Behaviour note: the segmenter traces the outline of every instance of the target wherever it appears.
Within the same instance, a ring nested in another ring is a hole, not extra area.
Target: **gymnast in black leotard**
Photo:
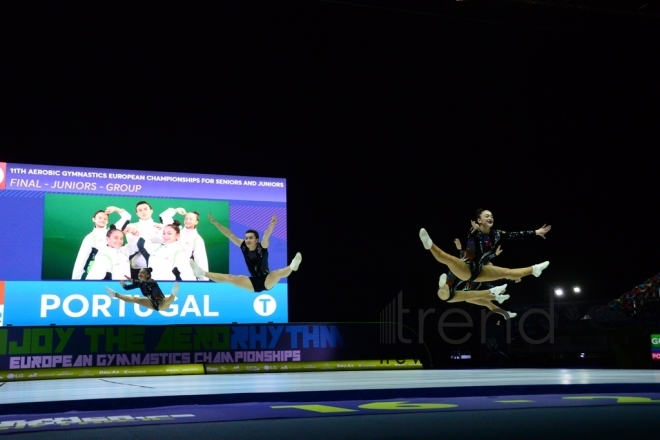
[[[449,270],[459,279],[465,281],[487,282],[502,279],[519,279],[525,276],[532,275],[538,277],[549,264],[547,261],[530,267],[512,269],[504,268],[488,264],[500,241],[506,239],[515,240],[538,235],[544,238],[546,233],[551,229],[551,225],[545,225],[534,231],[528,231],[508,233],[504,231],[491,229],[494,221],[492,214],[489,210],[478,210],[477,215],[477,221],[472,221],[474,230],[468,238],[467,247],[461,259],[443,251],[433,243],[425,229],[421,229],[419,235],[425,249],[430,250],[437,261],[448,266]]]
[[[168,309],[170,305],[176,298],[179,288],[178,282],[175,281],[171,295],[165,297],[160,287],[156,281],[151,278],[151,268],[144,268],[139,270],[138,276],[137,280],[126,277],[130,284],[120,281],[121,286],[126,290],[130,290],[139,288],[144,298],[135,297],[127,295],[120,294],[106,286],[106,290],[111,297],[115,297],[126,302],[139,304],[147,308],[152,308],[157,311],[163,311]]]
[[[506,317],[514,318],[516,313],[504,311],[492,301],[496,301],[501,304],[511,296],[503,293],[508,288],[506,284],[497,286],[490,282],[486,282],[464,281],[459,279],[450,271],[445,275],[444,273],[440,278],[438,291],[437,293],[439,298],[450,303],[461,302],[466,302],[485,307]],[[454,242],[462,258],[465,252],[459,239],[455,239]],[[502,252],[501,248],[499,245],[489,258],[491,260]],[[487,264],[493,264],[489,260]],[[521,280],[514,280],[518,282]]]

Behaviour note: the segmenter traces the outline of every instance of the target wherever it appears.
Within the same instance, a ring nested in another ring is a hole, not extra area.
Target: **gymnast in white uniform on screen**
[[[131,255],[137,252],[137,248],[130,245],[123,245],[124,239],[124,233],[112,225],[107,232],[106,237],[107,245],[100,247],[98,252],[86,278],[88,280],[124,280],[130,273],[130,263],[129,259]]]
[[[157,281],[195,281],[197,280],[190,264],[190,259],[189,255],[179,241],[180,233],[180,223],[176,220],[171,224],[164,226],[162,230],[162,236],[163,242],[159,245],[155,246],[140,237],[137,243],[138,250],[148,263],[152,269],[151,278]]]
[[[174,224],[173,218],[176,213],[184,216],[184,226],[180,231],[179,242],[190,258],[196,262],[199,267],[208,272],[209,268],[208,259],[204,240],[198,232],[197,227],[199,220],[199,213],[195,211],[188,212],[183,208],[169,208],[159,215],[163,224]],[[207,277],[202,276],[197,278],[198,281],[209,281]]]
[[[92,220],[94,224],[94,229],[84,237],[77,256],[72,273],[72,279],[77,280],[86,279],[86,275],[99,249],[107,245],[106,235],[108,231],[107,224],[109,220],[109,215],[113,213],[120,213],[120,218],[115,224],[116,229],[121,230],[129,224],[132,215],[125,210],[111,205],[104,210],[99,210],[93,215]]]
[[[146,249],[152,249],[159,245],[163,242],[162,235],[162,231],[163,225],[152,220],[153,210],[150,204],[146,201],[139,201],[136,205],[136,213],[139,219],[138,222],[130,223],[124,231],[129,245],[137,245],[138,238],[142,238],[145,242]],[[148,267],[147,261],[142,253],[137,253],[131,257],[131,279],[137,279],[140,269]]]

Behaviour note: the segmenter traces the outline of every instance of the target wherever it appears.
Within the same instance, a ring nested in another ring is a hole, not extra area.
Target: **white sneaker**
[[[419,233],[420,240],[421,240],[425,249],[428,250],[432,248],[433,243],[429,235],[426,230],[422,228]]]
[[[439,287],[442,288],[446,283],[447,276],[446,274],[442,274],[439,279]]]
[[[507,315],[508,313],[510,319],[512,319],[516,317],[517,315],[517,313],[511,312],[507,312]]]
[[[497,294],[495,299],[496,299],[497,302],[501,304],[502,303],[511,297],[507,294],[501,295],[502,294]]]
[[[199,266],[195,261],[191,259],[190,264],[193,270],[194,276],[200,278],[205,276],[206,271]]]
[[[506,290],[507,286],[505,283],[504,285],[496,286],[489,289],[492,294],[496,295],[496,296],[501,294]]]
[[[549,261],[545,261],[545,262],[538,264],[532,266],[533,272],[534,277],[539,277],[544,269],[546,269],[549,265]]]
[[[107,294],[111,297],[116,297],[116,292],[108,287],[107,286],[105,287]]]
[[[297,271],[302,260],[302,256],[300,252],[297,252],[290,265],[290,267],[292,270],[293,271]]]

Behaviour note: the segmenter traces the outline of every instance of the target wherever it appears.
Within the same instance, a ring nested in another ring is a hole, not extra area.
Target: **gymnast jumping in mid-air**
[[[247,230],[243,240],[237,237],[232,231],[215,220],[209,211],[209,221],[226,237],[233,243],[241,248],[250,276],[225,274],[205,271],[193,260],[189,261],[196,277],[205,277],[216,282],[228,282],[236,286],[252,292],[260,292],[272,289],[281,279],[289,276],[292,272],[297,271],[302,260],[301,253],[297,252],[289,266],[271,271],[268,264],[268,249],[270,242],[270,237],[277,223],[277,217],[273,216],[261,242],[257,230]]]
[[[165,297],[159,285],[151,276],[152,268],[144,268],[139,271],[137,280],[132,279],[126,275],[126,279],[132,283],[127,285],[122,279],[119,284],[126,290],[130,290],[139,288],[144,298],[130,296],[121,294],[106,286],[106,291],[110,297],[115,297],[123,301],[130,303],[135,303],[143,306],[147,308],[151,308],[157,311],[162,311],[167,310],[175,299],[179,289],[179,284],[175,281],[171,295]]]
[[[544,238],[546,233],[551,229],[551,225],[544,225],[536,230],[517,232],[509,232],[492,229],[494,222],[493,214],[487,210],[479,209],[476,216],[477,220],[472,222],[473,229],[468,238],[466,249],[459,258],[445,252],[435,245],[425,229],[421,229],[419,235],[425,249],[430,250],[436,260],[448,266],[451,274],[461,281],[473,283],[489,282],[504,279],[518,280],[525,276],[532,275],[537,277],[550,265],[548,261],[525,268],[509,269],[488,264],[496,254],[496,250],[502,240],[518,240],[538,235]],[[457,299],[451,302],[465,301],[465,299],[451,297],[451,289],[446,290],[442,289],[444,284],[441,276],[439,295],[442,299]],[[479,295],[485,298],[493,292],[485,291]],[[485,302],[480,301],[482,305],[490,308]],[[507,298],[500,298],[500,303]]]
[[[513,318],[518,314],[511,312],[505,311],[493,303],[494,300],[501,304],[511,296],[503,293],[507,289],[507,284],[496,286],[489,282],[479,282],[463,281],[458,279],[450,270],[447,274],[442,274],[439,281],[438,296],[441,300],[446,301],[450,303],[463,302],[485,307],[506,317]],[[491,260],[502,252],[501,246],[498,246],[486,264],[492,264]],[[460,241],[458,238],[454,240],[462,258],[465,252]],[[515,282],[521,282],[518,278]]]

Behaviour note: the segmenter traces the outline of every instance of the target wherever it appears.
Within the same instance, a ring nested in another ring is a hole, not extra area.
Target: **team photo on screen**
[[[182,199],[138,199],[130,197],[96,196],[86,196],[62,194],[46,194],[45,201],[42,270],[42,279],[102,280],[106,279],[123,280],[126,275],[136,279],[136,272],[141,268],[152,267],[154,279],[160,280],[197,281],[188,260],[192,259],[207,271],[227,273],[229,268],[228,257],[228,240],[207,219],[209,211],[220,223],[229,224],[229,202]]]

